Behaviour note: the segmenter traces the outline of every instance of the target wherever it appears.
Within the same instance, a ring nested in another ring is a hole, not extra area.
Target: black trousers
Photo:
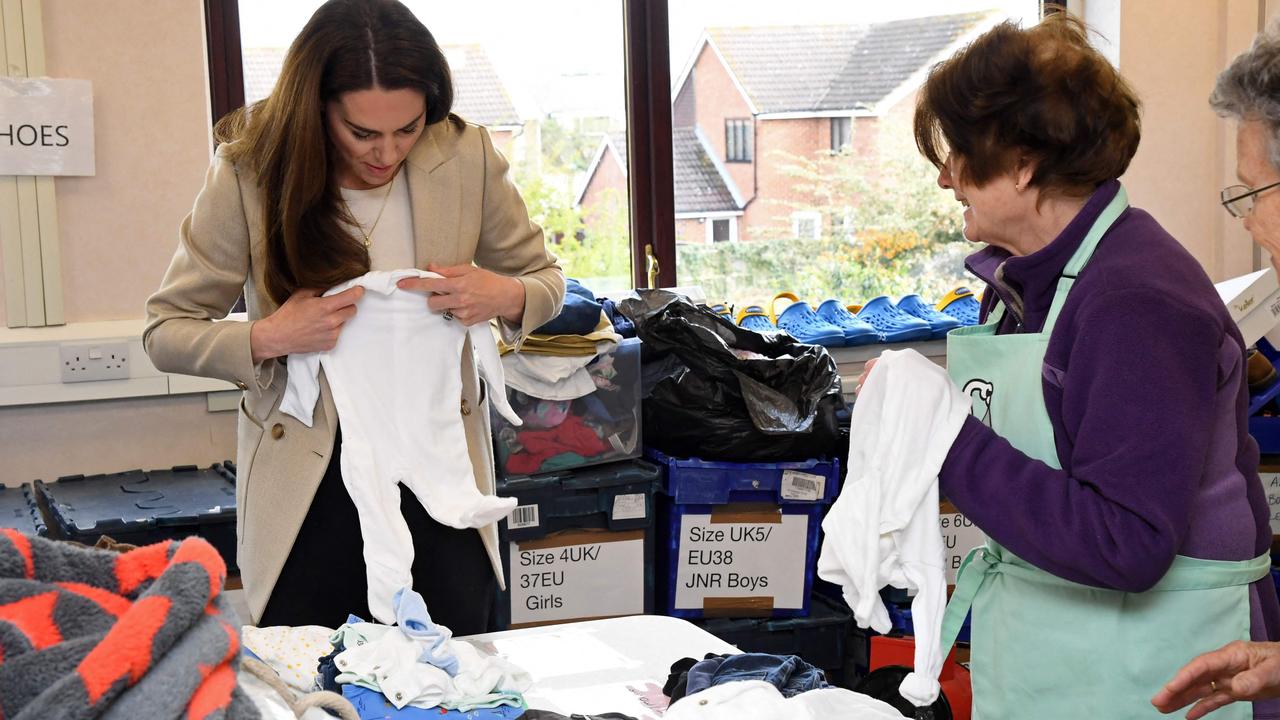
[[[333,455],[261,618],[259,625],[318,625],[335,628],[345,622],[349,613],[371,621],[367,599],[367,575],[362,553],[363,543],[356,509],[342,481],[340,466],[341,431],[337,434]],[[452,629],[457,636],[488,632],[497,583],[478,531],[452,529],[433,520],[411,492],[401,484],[401,511],[413,535],[414,555],[412,570],[414,589],[423,595],[433,620]]]

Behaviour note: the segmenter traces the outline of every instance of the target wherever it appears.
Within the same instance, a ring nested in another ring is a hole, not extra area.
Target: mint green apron
[[[1150,592],[1132,593],[1089,587],[1062,579],[1029,564],[989,539],[984,547],[973,550],[960,568],[956,589],[945,614],[942,634],[943,652],[948,652],[968,611],[972,606],[971,663],[975,720],[1052,720],[1056,718],[1164,718],[1148,701],[1179,668],[1200,653],[1249,636],[1250,612],[1248,585],[1269,573],[1269,556],[1238,562],[1213,561],[1177,556],[1168,572]],[[999,305],[986,325],[957,329],[948,336],[947,366],[951,377],[973,401],[973,413],[1025,454],[1060,469],[1051,422],[1042,396],[1042,365],[1053,328],[1075,278],[1092,255],[1101,237],[1128,205],[1123,188],[1097,220],[1064,271],[1043,330],[1038,333],[995,335],[1003,310]],[[1215,720],[1252,719],[1252,705],[1241,702],[1215,712]]]

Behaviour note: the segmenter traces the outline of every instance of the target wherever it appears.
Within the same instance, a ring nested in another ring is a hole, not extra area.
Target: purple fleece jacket
[[[1092,586],[1137,592],[1150,588],[1165,574],[1177,554],[1206,559],[1247,560],[1268,551],[1271,541],[1267,501],[1257,472],[1259,448],[1248,434],[1243,340],[1214,287],[1196,260],[1144,210],[1127,209],[1102,239],[1090,263],[1081,272],[1052,332],[1042,370],[1043,392],[1054,432],[1061,471],[1028,457],[973,417],[967,419],[942,468],[939,489],[969,518],[996,541],[1029,562],[1060,577]],[[1038,332],[1043,328],[1061,273],[1097,217],[1120,189],[1117,180],[1100,185],[1076,218],[1050,244],[1033,254],[1016,257],[991,246],[969,257],[965,266],[990,286],[983,303],[984,319],[999,297],[1009,309],[997,333]],[[1251,586],[1253,639],[1280,639],[1280,608],[1269,576]]]

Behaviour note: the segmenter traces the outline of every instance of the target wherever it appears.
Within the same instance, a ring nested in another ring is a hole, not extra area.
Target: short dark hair
[[[1069,195],[1086,194],[1103,182],[1123,175],[1140,141],[1140,102],[1116,69],[1088,41],[1084,24],[1065,13],[1057,13],[1026,29],[1006,21],[987,31],[949,59],[933,67],[918,97],[914,120],[915,141],[923,156],[940,168],[952,151],[962,159],[962,180],[980,186],[1013,169],[1021,156],[1038,162],[1030,185]]]

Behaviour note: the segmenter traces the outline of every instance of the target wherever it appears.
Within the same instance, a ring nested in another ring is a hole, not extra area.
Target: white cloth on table
[[[904,679],[899,692],[916,706],[927,706],[936,700],[940,687],[937,679],[943,663],[940,640],[946,593],[943,543],[939,521],[938,473],[970,410],[970,399],[960,392],[943,369],[913,350],[885,351],[866,380],[852,410],[846,482],[822,524],[825,537],[817,565],[819,577],[840,585],[858,624],[884,634],[891,629],[890,617],[877,592],[887,584],[917,592],[911,606],[915,636],[914,671]]]
[[[684,697],[671,705],[663,716],[664,720],[829,720],[833,718],[844,720],[902,720],[902,714],[883,701],[842,688],[826,688],[807,691],[785,699],[775,685],[758,679],[723,683]]]
[[[274,670],[287,685],[304,693],[319,689],[317,683],[319,659],[331,653],[333,648],[329,638],[334,630],[318,626],[279,626],[261,627],[245,626],[242,630],[242,642],[245,648]]]
[[[514,425],[522,424],[506,400],[502,367],[491,331],[485,323],[470,328],[430,310],[422,293],[400,290],[395,283],[404,278],[441,277],[421,270],[373,271],[326,291],[326,297],[358,285],[366,289],[355,314],[344,326],[335,347],[331,351],[290,355],[287,362],[288,381],[280,409],[309,426],[319,394],[319,370],[323,366],[342,427],[341,470],[345,486],[357,510],[368,577],[368,603],[374,618],[388,624],[396,621],[391,602],[396,590],[412,585],[413,540],[401,511],[400,483],[408,486],[434,520],[452,528],[482,528],[508,515],[518,501],[479,493],[477,488],[459,404],[465,404],[461,374],[464,352],[473,352],[474,366],[489,384],[488,400]]]
[[[347,649],[335,656],[335,665],[340,671],[335,680],[341,684],[353,683],[382,692],[395,707],[400,708],[410,705],[427,708],[439,705],[453,687],[448,673],[432,665],[419,661],[422,651],[421,646],[402,632],[394,629],[384,633],[377,639]]]

